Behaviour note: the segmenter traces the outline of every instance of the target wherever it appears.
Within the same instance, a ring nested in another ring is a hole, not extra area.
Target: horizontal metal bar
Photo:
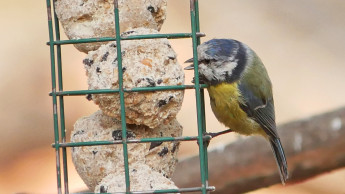
[[[165,86],[145,87],[141,87],[126,89],[124,89],[124,92],[147,92],[154,91],[173,90],[174,90],[194,89],[196,85],[178,85],[176,86]],[[85,90],[65,91],[59,91],[55,92],[56,96],[73,96],[91,94],[99,94],[114,93],[118,93],[119,91],[119,89],[99,89],[97,90]],[[205,84],[200,84],[200,88],[205,88],[208,86]],[[49,93],[50,96],[52,96],[52,93]]]
[[[202,189],[202,187],[189,187],[191,188],[187,188],[171,189],[160,190],[142,191],[133,191],[129,193],[131,194],[144,194],[161,193],[181,193],[194,192],[201,191]],[[207,189],[205,190],[210,191],[215,191],[215,187],[213,186],[209,186],[205,188]],[[106,194],[126,194],[126,192],[114,192],[112,193],[103,193]],[[82,193],[85,194],[96,194],[94,193]]]
[[[165,38],[170,39],[187,38],[191,38],[193,34],[189,33],[171,33],[169,34],[153,34],[139,35],[125,36],[121,36],[120,40],[128,40],[147,39],[152,39]],[[65,40],[61,40],[50,42],[47,42],[47,45],[50,45],[51,42],[53,45],[76,44],[85,43],[99,42],[103,42],[114,41],[116,40],[116,37],[103,37],[101,38],[95,38],[79,39]],[[198,32],[197,35],[197,37],[204,37],[205,35],[204,33]]]
[[[142,194],[159,193],[181,193],[194,192],[201,191],[202,189],[202,187],[190,187],[192,188],[187,188],[171,189],[159,190],[153,191],[149,191],[129,192],[132,194]],[[210,191],[215,191],[215,187],[213,186],[209,186],[205,188],[207,189],[205,190]]]
[[[160,142],[179,141],[194,141],[198,139],[198,136],[184,136],[182,137],[165,137],[151,138],[133,139],[129,139],[128,138],[127,143],[141,143]],[[121,143],[125,140],[115,140],[111,141],[99,141],[79,142],[70,142],[64,143],[52,144],[52,147],[57,147],[55,146],[62,147],[71,147],[90,146],[104,145],[123,144]],[[212,139],[212,136],[208,135],[206,135],[202,138],[206,141],[208,141]]]

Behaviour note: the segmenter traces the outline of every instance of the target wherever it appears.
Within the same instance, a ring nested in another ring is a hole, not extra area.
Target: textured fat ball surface
[[[114,0],[56,0],[55,3],[56,13],[63,27],[65,32],[69,39],[79,39],[105,37],[115,37],[114,6]],[[166,17],[167,11],[167,0],[118,0],[119,8],[120,31],[123,32],[131,28],[136,28],[143,27],[153,29],[159,31]],[[79,51],[87,53],[89,51],[96,50],[101,45],[107,42],[98,42],[96,43],[90,43],[76,44],[74,45]]]
[[[122,177],[124,167],[123,152],[122,145],[115,145],[77,147],[71,149],[72,155],[72,160],[78,173],[90,190],[94,190],[106,176],[111,175],[115,177]],[[150,168],[150,172],[158,173],[163,177],[171,177],[177,162],[177,154],[179,147],[179,142],[164,142],[160,144],[152,147],[150,143],[128,144],[128,158],[130,171],[140,170],[142,168]],[[74,129],[71,133],[71,142],[105,141],[118,140],[122,140],[121,126],[121,122],[105,115],[100,111],[98,111],[87,117],[80,118],[74,125]],[[160,137],[178,137],[182,135],[182,127],[175,119],[167,124],[163,124],[153,129],[143,126],[127,125],[127,139],[136,139]],[[167,179],[162,179],[163,183]],[[109,183],[107,180],[104,184]]]
[[[171,47],[168,39],[147,39],[143,40],[121,41],[122,53],[123,88],[145,87],[183,85],[184,83],[184,73],[176,58],[176,53]],[[130,124],[145,125],[154,128],[175,118],[182,105],[184,94],[184,90],[167,90],[165,91],[146,92],[136,93],[138,92],[125,93],[126,122]],[[90,51],[84,61],[84,65],[87,74],[89,89],[114,89],[119,88],[117,62],[117,51],[115,42],[111,42],[94,51]],[[93,94],[92,99],[106,115],[113,117],[119,120],[121,119],[120,104],[120,97],[118,93],[113,94]],[[136,28],[127,32],[132,35],[151,34],[159,33],[153,29],[140,28]]]
[[[147,191],[151,190],[174,189],[178,189],[178,188],[171,179],[164,176],[160,173],[154,170],[146,165],[133,165],[130,171],[130,181],[131,191]],[[125,176],[124,171],[114,174],[110,174],[103,178],[100,182],[95,188],[94,193],[106,193],[125,192],[126,190]]]

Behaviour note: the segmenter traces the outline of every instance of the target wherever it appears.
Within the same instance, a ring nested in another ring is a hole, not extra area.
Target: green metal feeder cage
[[[205,36],[200,31],[198,4],[198,0],[190,0],[191,33],[158,34],[140,35],[121,37],[120,33],[118,0],[114,0],[114,5],[116,37],[91,38],[74,40],[60,40],[60,35],[59,22],[54,9],[54,0],[46,0],[47,7],[49,34],[49,40],[48,44],[50,48],[51,66],[52,92],[50,93],[53,103],[54,132],[55,140],[52,147],[56,150],[57,193],[69,193],[69,189],[67,159],[66,149],[70,147],[118,144],[123,144],[123,153],[125,173],[126,192],[120,192],[125,194],[166,193],[175,193],[198,192],[205,194],[216,189],[212,186],[208,186],[208,168],[207,141],[210,141],[211,136],[205,135],[206,131],[204,100],[204,91],[205,85],[199,84],[198,67],[194,70],[195,85],[186,85],[146,87],[127,89],[123,89],[123,72],[118,70],[119,84],[119,89],[113,89],[89,90],[65,91],[63,90],[61,54],[61,45],[96,42],[116,41],[117,45],[118,69],[122,69],[121,45],[121,41],[128,41],[138,39],[149,39],[166,38],[170,39],[187,38],[192,38],[194,64],[196,68],[198,64],[197,47],[200,43],[200,37]],[[166,141],[197,141],[199,148],[200,170],[201,179],[200,184],[195,187],[187,188],[158,190],[146,191],[132,191],[130,185],[127,144],[132,143],[163,142]],[[198,136],[172,137],[146,138],[142,139],[128,140],[126,135],[126,124],[124,98],[124,93],[129,92],[141,92],[165,90],[184,90],[186,89],[194,89],[195,93],[197,112],[197,116]],[[66,141],[65,126],[64,103],[64,96],[71,96],[93,94],[103,94],[106,93],[119,93],[120,97],[121,108],[122,140],[106,141],[79,142],[71,143]]]

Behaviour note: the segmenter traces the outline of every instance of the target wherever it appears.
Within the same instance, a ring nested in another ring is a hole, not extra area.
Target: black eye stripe
[[[216,60],[214,59],[203,59],[197,62],[199,62],[200,65],[200,63],[207,64],[211,63],[212,62],[216,62]]]

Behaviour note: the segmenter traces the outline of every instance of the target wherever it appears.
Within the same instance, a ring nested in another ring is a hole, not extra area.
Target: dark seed
[[[146,9],[148,10],[152,13],[155,13],[155,11],[154,7],[150,6]]]
[[[83,60],[83,62],[84,64],[89,66],[90,67],[93,63],[94,61],[91,59],[86,58],[86,59]]]
[[[167,104],[168,103],[164,100],[159,100],[158,105],[158,107],[161,107]]]
[[[161,145],[163,142],[151,142],[149,150],[150,150]]]
[[[126,70],[126,67],[123,67],[122,70],[123,74]]]
[[[164,81],[162,79],[158,79],[157,82],[157,84],[160,84]]]
[[[136,82],[137,84],[142,83],[140,82],[146,79],[142,78],[140,80],[139,78]]]
[[[100,187],[100,193],[107,193],[107,189],[102,185]]]
[[[96,70],[97,73],[101,73],[100,67],[97,67]]]
[[[86,132],[83,130],[79,131],[77,131],[73,136],[73,137],[79,135],[84,134]]]
[[[90,101],[92,100],[92,94],[87,94],[86,97],[87,100]]]
[[[101,62],[106,61],[109,55],[109,52],[106,52],[102,57]]]
[[[112,132],[112,136],[114,140],[122,140],[122,130],[116,130]],[[130,131],[126,131],[128,132],[126,133],[127,139],[134,138],[136,137],[134,133]]]
[[[98,151],[92,151],[93,154],[96,155]]]
[[[169,59],[174,60],[177,58],[174,56],[168,56]]]
[[[148,87],[152,87],[156,86],[156,83],[154,82],[155,81],[150,78],[146,78],[147,82],[149,83]]]
[[[126,31],[122,33],[121,32],[121,36],[125,36],[133,33],[136,31]]]
[[[176,143],[176,141],[173,145],[173,147],[171,151],[173,154],[175,152],[179,144],[180,143]]]
[[[109,47],[113,47],[116,48],[116,44],[114,43],[113,43],[109,45]]]
[[[164,147],[161,152],[158,153],[158,155],[162,157],[168,153],[168,148],[166,147]]]

